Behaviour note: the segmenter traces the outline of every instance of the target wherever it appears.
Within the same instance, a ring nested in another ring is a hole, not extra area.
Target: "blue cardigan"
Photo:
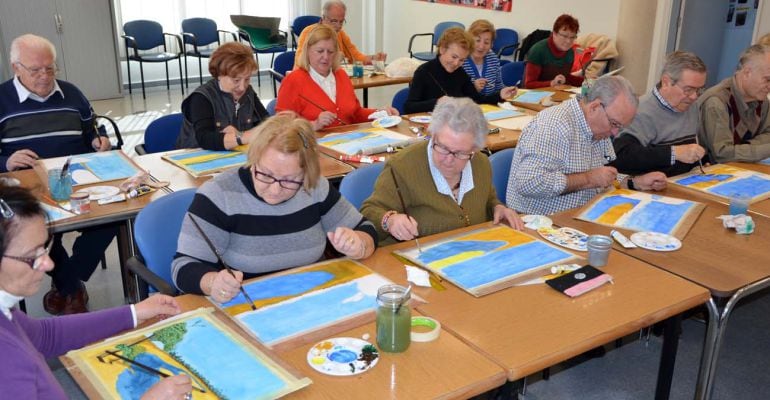
[[[486,95],[490,95],[500,91],[504,87],[500,69],[500,63],[498,57],[490,51],[485,56],[483,62],[482,72],[480,75],[470,56],[466,59],[463,65],[463,68],[470,77],[472,82],[482,77],[487,79],[487,84],[479,94]]]

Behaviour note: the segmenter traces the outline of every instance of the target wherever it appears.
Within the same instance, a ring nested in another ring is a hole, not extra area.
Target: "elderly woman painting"
[[[253,53],[247,46],[234,42],[224,44],[215,50],[210,59],[208,66],[212,79],[198,88],[183,101],[182,106],[184,121],[176,144],[176,148],[191,148],[200,147],[211,150],[229,150],[247,142],[252,137],[254,129],[261,121],[267,118],[268,114],[249,82],[257,67]]]
[[[66,399],[67,395],[59,384],[46,363],[47,358],[57,357],[67,352],[135,327],[139,323],[159,315],[171,315],[181,312],[174,298],[162,295],[155,295],[135,305],[128,305],[100,311],[42,319],[33,319],[17,309],[17,303],[22,299],[33,295],[38,291],[45,273],[54,269],[54,264],[49,255],[52,241],[46,226],[46,214],[34,196],[25,188],[0,186],[0,270],[0,351],[3,355],[0,359],[0,392],[5,399]],[[188,399],[192,388],[190,378],[186,375],[178,375],[159,380],[143,395],[142,399]]]
[[[491,169],[488,158],[479,151],[486,145],[487,125],[480,108],[472,100],[465,98],[448,98],[440,101],[433,112],[431,122],[428,129],[431,134],[430,141],[412,145],[389,160],[376,182],[374,192],[363,204],[361,210],[365,217],[374,222],[382,243],[391,243],[446,231],[491,220],[495,223],[504,222],[517,229],[522,229],[523,225],[517,213],[507,207],[498,200],[491,178]],[[406,209],[403,209],[395,187],[400,187]]]
[[[344,69],[340,69],[337,36],[334,30],[327,25],[320,24],[312,28],[304,45],[302,55],[298,63],[298,68],[287,75],[281,83],[276,105],[276,111],[292,110],[312,123],[313,129],[318,130],[329,127],[366,122],[375,109],[361,107],[354,91],[352,83]],[[398,110],[389,106],[384,108],[388,115],[399,115]]]
[[[354,259],[366,258],[374,251],[376,240],[375,228],[320,174],[319,155],[314,132],[309,123],[289,111],[270,118],[259,126],[249,148],[247,166],[230,170],[205,183],[197,192],[189,209],[181,230],[176,257],[172,264],[172,276],[178,288],[185,292],[209,295],[219,302],[229,301],[237,294],[241,280],[270,272],[314,263],[322,258],[327,241],[340,253]],[[192,223],[191,218],[195,218],[227,263],[236,270],[234,277],[224,270],[200,233]]]

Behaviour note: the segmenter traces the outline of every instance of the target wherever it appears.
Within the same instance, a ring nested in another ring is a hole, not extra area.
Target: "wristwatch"
[[[236,142],[238,146],[239,146],[243,145],[242,136],[243,136],[243,132],[238,130],[235,135],[236,137]]]

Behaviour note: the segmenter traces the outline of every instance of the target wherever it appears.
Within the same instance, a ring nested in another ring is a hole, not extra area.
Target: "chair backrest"
[[[373,192],[375,183],[383,168],[385,163],[376,163],[365,167],[359,168],[344,176],[340,183],[339,191],[356,209],[360,209],[362,204]]]
[[[296,43],[300,35],[304,29],[308,26],[320,22],[320,16],[310,15],[302,15],[304,16],[299,16],[294,19],[290,28],[293,39]]]
[[[182,21],[182,33],[189,33],[194,35],[198,46],[205,46],[219,41],[216,21],[206,18],[190,18]],[[183,35],[184,44],[192,44],[192,38]]]
[[[165,42],[162,26],[158,22],[147,20],[134,20],[124,24],[123,29],[125,34],[134,38],[139,50],[148,50],[159,46],[163,46]]]
[[[171,193],[151,202],[138,213],[134,225],[134,238],[145,265],[153,272],[174,287],[171,275],[171,263],[176,252],[178,239],[183,219],[193,199],[196,189],[186,189]]]
[[[506,194],[512,161],[515,149],[516,148],[508,148],[492,154],[489,158],[492,171],[492,181],[495,187],[498,199],[505,204],[506,200]]]
[[[459,27],[465,29],[464,24],[454,21],[444,21],[446,22],[441,22],[437,24],[434,28],[434,32],[432,45],[436,46],[441,36],[446,29],[453,27]]]
[[[525,37],[521,45],[518,56],[518,61],[524,61],[528,52],[533,45],[541,40],[546,39],[551,35],[551,30],[545,30],[537,29]]]
[[[398,91],[394,96],[392,100],[392,107],[397,109],[402,116],[405,113],[404,106],[409,94],[409,86]]]
[[[272,69],[285,77],[288,71],[292,71],[294,67],[295,51],[287,51],[276,56],[273,65]],[[273,75],[277,82],[282,81],[282,78]]]
[[[144,148],[147,153],[154,153],[164,151],[173,150],[181,129],[183,121],[183,113],[174,113],[163,116],[155,120],[148,125],[145,131],[144,138]]]
[[[504,86],[515,86],[519,85],[523,82],[523,78],[525,66],[526,62],[522,61],[517,61],[513,62],[507,63],[501,67],[501,75]]]
[[[266,110],[270,116],[275,115],[276,111],[276,107],[277,99],[275,98],[271,100],[270,101],[266,106]]]
[[[513,55],[519,43],[519,35],[515,30],[507,28],[496,29],[495,40],[492,47],[492,51],[500,57],[503,56],[509,56]]]

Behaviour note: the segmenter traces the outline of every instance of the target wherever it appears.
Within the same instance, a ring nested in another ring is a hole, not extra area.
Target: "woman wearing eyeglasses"
[[[524,75],[524,87],[530,89],[568,84],[574,86],[581,86],[584,78],[571,73],[575,55],[573,48],[579,29],[579,21],[569,14],[561,14],[554,23],[552,33],[549,37],[533,45],[526,56],[526,63]]]
[[[507,207],[498,200],[492,181],[489,159],[479,151],[486,145],[487,124],[479,106],[467,98],[448,98],[440,101],[434,110],[428,130],[431,135],[430,141],[412,145],[389,160],[376,182],[373,194],[363,204],[361,210],[365,217],[375,223],[381,243],[386,244],[442,232],[491,220],[495,223],[504,222],[517,229],[522,229],[523,225],[517,213]],[[404,208],[399,198],[399,190],[403,199]]]
[[[181,229],[176,257],[172,264],[172,276],[177,287],[186,293],[205,294],[220,302],[228,301],[237,294],[242,280],[270,272],[306,265],[321,260],[328,240],[337,251],[353,259],[367,258],[375,250],[376,234],[373,224],[369,222],[320,174],[319,155],[314,132],[307,121],[290,112],[284,112],[270,118],[260,125],[249,147],[247,164],[243,167],[226,171],[200,187],[193,200]],[[224,270],[204,238],[190,219],[195,219],[227,264],[236,270],[234,277]]]
[[[18,310],[17,305],[20,300],[33,295],[37,292],[46,273],[55,267],[49,255],[51,240],[46,224],[46,214],[34,196],[24,188],[0,186],[0,249],[2,256],[0,263],[0,331],[0,391],[5,399],[66,399],[67,395],[59,384],[46,363],[46,359],[60,356],[65,353],[132,328],[146,320],[161,315],[172,315],[181,312],[174,298],[163,295],[155,295],[137,304],[87,313],[42,319],[35,319]],[[190,378],[185,375],[178,375],[160,380],[145,393],[142,399],[185,399],[192,389]]]

